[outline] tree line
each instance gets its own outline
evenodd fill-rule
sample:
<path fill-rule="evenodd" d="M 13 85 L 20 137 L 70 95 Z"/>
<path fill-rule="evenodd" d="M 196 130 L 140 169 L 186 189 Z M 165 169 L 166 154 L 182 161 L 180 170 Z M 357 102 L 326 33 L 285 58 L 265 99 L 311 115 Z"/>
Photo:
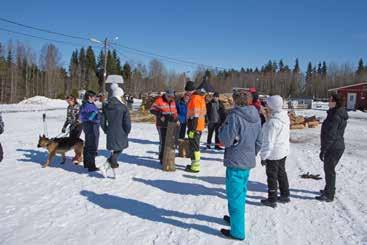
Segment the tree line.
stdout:
<path fill-rule="evenodd" d="M 61 61 L 61 54 L 59 50 L 54 44 L 50 43 L 43 46 L 39 55 L 30 47 L 19 41 L 10 41 L 5 44 L 0 43 L 0 103 L 15 103 L 27 98 L 38 95 L 54 98 L 62 98 L 70 94 L 77 96 L 79 90 L 88 89 L 100 92 L 103 79 L 105 54 L 102 49 L 97 55 L 91 46 L 75 49 L 72 53 L 68 67 L 64 66 Z M 321 98 L 327 97 L 328 89 L 353 83 L 367 80 L 367 68 L 361 58 L 355 71 L 350 64 L 341 64 L 332 63 L 327 65 L 325 61 L 315 64 L 309 63 L 306 71 L 302 72 L 297 58 L 293 66 L 289 66 L 282 61 L 270 61 L 259 68 L 247 68 L 222 70 L 198 68 L 191 75 L 192 79 L 199 85 L 204 79 L 208 80 L 217 91 L 222 93 L 231 92 L 233 87 L 255 87 L 261 92 L 267 94 L 279 94 L 285 97 L 310 96 Z M 185 82 L 189 79 L 186 74 L 168 70 L 160 59 L 153 59 L 147 64 L 128 62 L 122 64 L 116 49 L 107 50 L 107 75 L 113 74 L 122 75 L 125 81 L 124 88 L 127 93 L 137 97 L 146 92 L 163 91 L 167 86 L 181 92 L 184 88 Z"/>

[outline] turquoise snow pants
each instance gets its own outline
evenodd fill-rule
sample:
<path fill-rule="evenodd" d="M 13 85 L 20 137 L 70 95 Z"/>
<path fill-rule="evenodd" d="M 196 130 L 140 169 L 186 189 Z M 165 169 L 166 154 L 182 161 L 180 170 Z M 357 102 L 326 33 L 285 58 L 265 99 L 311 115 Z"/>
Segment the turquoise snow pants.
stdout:
<path fill-rule="evenodd" d="M 228 207 L 230 219 L 230 224 L 231 228 L 230 233 L 234 238 L 241 239 L 245 239 L 245 206 L 247 191 L 247 184 L 249 176 L 250 171 L 249 169 L 245 170 L 241 169 L 227 168 L 226 173 L 226 190 L 228 201 Z"/>

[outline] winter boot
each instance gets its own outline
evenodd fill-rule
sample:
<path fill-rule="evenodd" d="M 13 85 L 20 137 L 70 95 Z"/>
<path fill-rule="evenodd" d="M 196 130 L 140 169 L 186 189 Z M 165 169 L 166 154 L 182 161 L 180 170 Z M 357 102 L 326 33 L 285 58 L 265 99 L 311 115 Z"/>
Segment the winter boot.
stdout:
<path fill-rule="evenodd" d="M 290 202 L 290 198 L 287 196 L 281 196 L 277 198 L 277 202 L 282 203 L 289 203 Z"/>
<path fill-rule="evenodd" d="M 229 224 L 230 224 L 230 216 L 226 215 L 224 215 L 223 220 Z"/>
<path fill-rule="evenodd" d="M 100 167 L 100 169 L 104 177 L 107 178 L 107 172 L 109 168 L 110 170 L 111 166 L 108 160 Z"/>
<path fill-rule="evenodd" d="M 237 240 L 245 240 L 243 239 L 239 239 L 234 237 L 230 234 L 230 230 L 226 229 L 221 229 L 220 232 L 227 238 Z"/>
<path fill-rule="evenodd" d="M 333 198 L 330 198 L 323 194 L 319 196 L 316 196 L 315 199 L 322 202 L 324 201 L 327 202 L 333 202 Z"/>
<path fill-rule="evenodd" d="M 200 163 L 201 155 L 200 151 L 196 151 L 198 152 L 194 152 L 194 159 L 192 161 L 191 165 L 187 165 L 185 171 L 195 173 L 199 173 L 200 171 Z"/>
<path fill-rule="evenodd" d="M 270 207 L 275 208 L 277 207 L 277 203 L 268 199 L 265 199 L 261 200 L 261 203 L 265 206 L 266 206 Z"/>

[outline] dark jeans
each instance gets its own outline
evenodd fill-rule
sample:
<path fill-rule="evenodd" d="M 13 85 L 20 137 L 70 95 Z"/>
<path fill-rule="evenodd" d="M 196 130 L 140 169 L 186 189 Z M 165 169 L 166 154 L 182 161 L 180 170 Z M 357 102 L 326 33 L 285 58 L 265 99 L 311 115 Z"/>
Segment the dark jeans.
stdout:
<path fill-rule="evenodd" d="M 324 163 L 325 181 L 326 182 L 324 191 L 324 195 L 325 195 L 330 199 L 334 199 L 335 193 L 336 174 L 335 169 L 338 163 L 344 152 L 344 149 L 340 149 L 338 150 L 329 150 L 325 155 Z"/>
<path fill-rule="evenodd" d="M 159 160 L 161 161 L 163 160 L 163 156 L 165 148 L 165 144 L 167 131 L 167 128 L 160 128 L 160 132 L 159 130 L 160 136 L 160 145 Z"/>
<path fill-rule="evenodd" d="M 184 139 L 186 136 L 186 132 L 187 124 L 185 123 L 183 124 L 182 122 L 180 125 L 179 135 L 179 139 Z"/>
<path fill-rule="evenodd" d="M 97 124 L 90 122 L 84 122 L 82 125 L 85 136 L 85 141 L 83 155 L 84 153 L 84 167 L 90 169 L 95 169 L 96 167 L 95 162 L 95 158 L 97 155 L 98 146 L 99 142 L 99 124 Z"/>
<path fill-rule="evenodd" d="M 111 168 L 117 168 L 119 167 L 118 163 L 118 159 L 119 155 L 123 152 L 121 151 L 113 151 L 111 156 L 108 159 L 109 164 L 110 162 Z"/>
<path fill-rule="evenodd" d="M 82 126 L 80 125 L 73 127 L 70 131 L 69 137 L 73 139 L 79 139 L 82 132 Z"/>
<path fill-rule="evenodd" d="M 194 138 L 190 138 L 189 136 L 189 143 L 191 155 L 191 160 L 196 160 L 194 154 L 196 153 L 194 152 L 199 152 L 200 150 L 200 142 L 201 134 L 200 132 L 196 132 L 194 136 Z"/>
<path fill-rule="evenodd" d="M 278 182 L 279 184 L 280 193 L 282 197 L 289 197 L 290 194 L 289 189 L 289 185 L 287 175 L 285 168 L 286 156 L 285 158 L 278 160 L 267 160 L 266 163 L 266 170 L 268 189 L 268 197 L 270 201 L 275 202 L 277 201 L 277 196 L 278 186 Z"/>
<path fill-rule="evenodd" d="M 207 144 L 209 144 L 210 145 L 212 141 L 212 137 L 214 132 L 215 132 L 215 144 L 218 145 L 220 143 L 218 135 L 219 131 L 219 129 L 221 125 L 220 123 L 209 123 L 208 126 L 208 133 Z"/>

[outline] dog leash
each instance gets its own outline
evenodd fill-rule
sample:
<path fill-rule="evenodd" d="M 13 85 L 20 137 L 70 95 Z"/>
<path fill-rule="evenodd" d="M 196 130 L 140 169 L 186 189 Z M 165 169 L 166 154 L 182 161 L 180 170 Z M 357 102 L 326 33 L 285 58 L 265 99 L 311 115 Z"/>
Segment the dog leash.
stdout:
<path fill-rule="evenodd" d="M 48 137 L 47 123 L 46 118 L 46 113 L 43 113 L 42 118 L 43 116 L 43 123 L 44 131 L 44 135 L 46 135 Z"/>

